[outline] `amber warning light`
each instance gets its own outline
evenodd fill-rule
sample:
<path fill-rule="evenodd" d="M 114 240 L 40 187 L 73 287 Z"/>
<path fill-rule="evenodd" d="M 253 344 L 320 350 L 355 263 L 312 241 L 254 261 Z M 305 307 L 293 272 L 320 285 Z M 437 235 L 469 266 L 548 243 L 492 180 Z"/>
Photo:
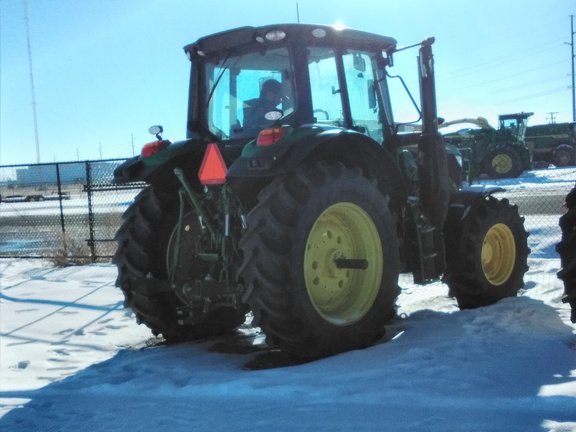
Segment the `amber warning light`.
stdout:
<path fill-rule="evenodd" d="M 201 184 L 205 185 L 224 184 L 226 179 L 226 175 L 227 169 L 225 163 L 217 145 L 214 143 L 208 144 L 198 175 Z"/>

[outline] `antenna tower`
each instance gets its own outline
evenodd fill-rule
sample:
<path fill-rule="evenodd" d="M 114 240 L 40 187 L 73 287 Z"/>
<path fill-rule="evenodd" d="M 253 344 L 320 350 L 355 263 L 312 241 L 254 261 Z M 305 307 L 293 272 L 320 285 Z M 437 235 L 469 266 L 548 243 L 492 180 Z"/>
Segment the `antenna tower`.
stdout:
<path fill-rule="evenodd" d="M 35 138 L 36 150 L 36 162 L 40 164 L 40 151 L 38 130 L 37 117 L 34 82 L 32 62 L 31 47 L 29 27 L 28 8 L 27 0 L 23 0 L 25 25 L 26 31 L 28 56 L 29 64 L 30 80 L 32 103 Z"/>

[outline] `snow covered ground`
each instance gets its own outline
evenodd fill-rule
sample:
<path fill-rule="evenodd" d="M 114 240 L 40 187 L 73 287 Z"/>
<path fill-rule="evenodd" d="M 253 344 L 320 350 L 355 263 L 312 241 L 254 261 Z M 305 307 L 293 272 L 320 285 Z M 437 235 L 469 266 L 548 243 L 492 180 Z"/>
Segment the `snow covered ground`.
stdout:
<path fill-rule="evenodd" d="M 557 224 L 557 215 L 538 218 L 527 216 L 527 228 L 534 228 L 529 240 L 533 250 L 521 295 L 486 308 L 460 311 L 442 283 L 422 287 L 413 285 L 409 276 L 401 276 L 402 293 L 398 301 L 400 318 L 388 328 L 388 338 L 369 348 L 299 365 L 286 366 L 280 353 L 267 352 L 261 332 L 246 325 L 229 338 L 171 346 L 159 344 L 144 326 L 138 326 L 122 307 L 123 296 L 114 286 L 115 268 L 107 263 L 57 269 L 42 261 L 0 260 L 0 431 L 9 431 L 361 431 L 576 431 L 576 328 L 569 320 L 569 307 L 561 302 L 562 284 L 556 277 L 560 262 L 553 251 L 554 238 L 538 236 L 544 226 L 552 230 Z M 255 360 L 276 366 L 267 369 L 247 370 L 246 366 Z"/>

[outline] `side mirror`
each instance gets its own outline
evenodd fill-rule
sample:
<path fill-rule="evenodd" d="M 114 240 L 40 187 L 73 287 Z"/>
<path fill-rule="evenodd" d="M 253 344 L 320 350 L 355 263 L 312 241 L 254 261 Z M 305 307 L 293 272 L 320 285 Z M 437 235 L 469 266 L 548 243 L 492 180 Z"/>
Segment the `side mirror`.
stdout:
<path fill-rule="evenodd" d="M 354 69 L 360 72 L 365 72 L 366 70 L 366 62 L 359 52 L 358 54 L 354 54 L 353 59 L 353 63 Z"/>
<path fill-rule="evenodd" d="M 160 125 L 154 125 L 149 128 L 149 133 L 156 136 L 157 139 L 160 140 L 162 139 L 161 135 L 163 132 L 163 127 Z"/>

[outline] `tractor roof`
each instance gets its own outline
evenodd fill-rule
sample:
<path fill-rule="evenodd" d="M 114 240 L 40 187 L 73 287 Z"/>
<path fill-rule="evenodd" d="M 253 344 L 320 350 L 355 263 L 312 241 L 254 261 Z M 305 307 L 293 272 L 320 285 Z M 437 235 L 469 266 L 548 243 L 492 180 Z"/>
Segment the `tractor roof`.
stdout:
<path fill-rule="evenodd" d="M 225 52 L 228 53 L 230 48 L 240 49 L 252 45 L 256 42 L 266 46 L 283 41 L 302 40 L 308 43 L 314 42 L 334 46 L 343 44 L 354 49 L 379 49 L 383 51 L 392 51 L 396 46 L 396 39 L 363 31 L 345 28 L 341 29 L 325 25 L 295 24 L 278 24 L 258 27 L 242 27 L 218 33 L 201 38 L 197 41 L 184 47 L 189 56 L 211 57 Z"/>
<path fill-rule="evenodd" d="M 499 120 L 517 119 L 517 118 L 521 119 L 525 119 L 528 118 L 534 114 L 535 113 L 529 112 L 520 112 L 522 113 L 503 114 L 499 115 Z"/>

